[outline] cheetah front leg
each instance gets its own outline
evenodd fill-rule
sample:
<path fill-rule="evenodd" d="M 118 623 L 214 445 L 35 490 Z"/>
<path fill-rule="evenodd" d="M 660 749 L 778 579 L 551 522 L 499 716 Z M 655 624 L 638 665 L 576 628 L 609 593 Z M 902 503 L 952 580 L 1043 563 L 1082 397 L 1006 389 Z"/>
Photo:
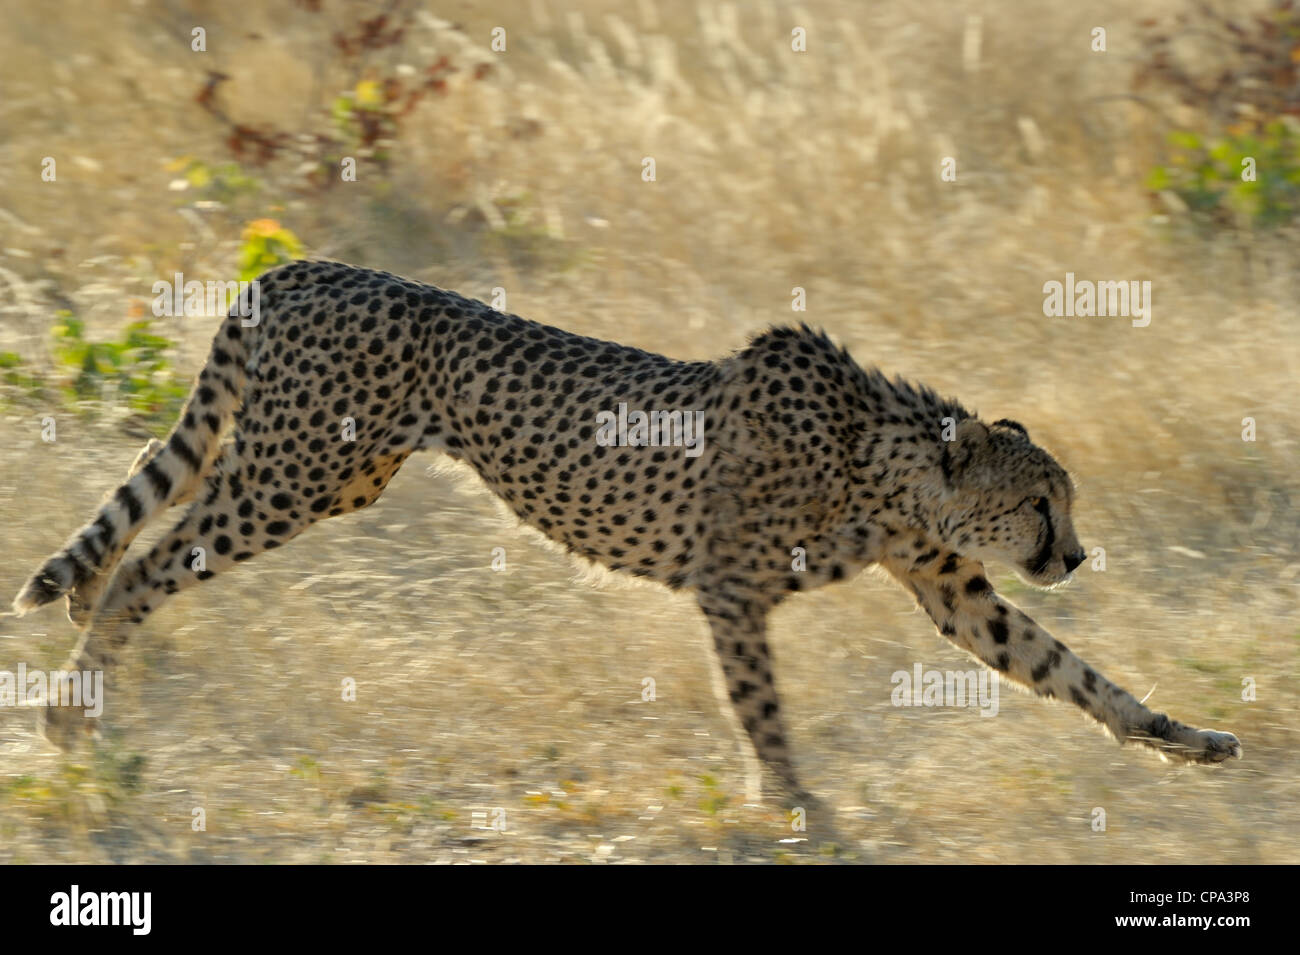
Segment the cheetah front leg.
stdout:
<path fill-rule="evenodd" d="M 746 763 L 747 798 L 755 803 L 761 799 L 764 770 L 795 804 L 810 805 L 816 800 L 800 786 L 791 761 L 772 671 L 772 659 L 766 639 L 766 618 L 768 607 L 758 599 L 746 599 L 703 590 L 698 595 L 699 604 L 709 622 L 721 678 L 715 686 L 721 696 L 724 688 L 739 731 L 742 727 L 752 747 L 741 746 Z"/>
<path fill-rule="evenodd" d="M 881 564 L 910 589 L 944 636 L 995 670 L 1041 696 L 1070 700 L 1099 722 L 1121 743 L 1134 742 L 1155 750 L 1164 758 L 1211 765 L 1242 754 L 1241 744 L 1231 733 L 1192 728 L 1145 707 L 1129 692 L 1107 680 L 1025 614 L 994 592 L 979 562 L 962 558 L 948 550 L 932 558 L 913 562 L 899 555 L 886 558 Z"/>

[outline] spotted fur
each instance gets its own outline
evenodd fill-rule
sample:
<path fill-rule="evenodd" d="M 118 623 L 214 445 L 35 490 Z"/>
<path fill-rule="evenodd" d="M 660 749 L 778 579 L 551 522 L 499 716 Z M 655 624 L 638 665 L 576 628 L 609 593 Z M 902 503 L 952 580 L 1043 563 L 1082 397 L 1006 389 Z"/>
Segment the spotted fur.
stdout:
<path fill-rule="evenodd" d="M 869 565 L 882 566 L 912 593 L 945 636 L 1006 677 L 1044 696 L 1072 702 L 1117 737 L 1190 762 L 1215 763 L 1242 752 L 1232 734 L 1192 729 L 1147 709 L 993 591 L 982 561 L 998 559 L 1040 586 L 1062 583 L 1084 558 L 1071 521 L 1073 490 L 1068 474 L 1012 420 L 986 425 L 953 401 L 858 365 L 824 336 L 805 327 L 771 329 L 722 360 L 685 362 L 537 324 L 433 287 L 342 264 L 304 261 L 269 272 L 261 280 L 261 322 L 248 328 L 235 310 L 223 323 L 182 415 L 166 442 L 150 444 L 93 519 L 32 577 L 14 603 L 20 613 L 67 595 L 71 619 L 85 630 L 70 668 L 109 667 L 136 626 L 169 596 L 292 539 L 316 521 L 372 504 L 410 453 L 433 449 L 465 461 L 523 521 L 582 558 L 694 593 L 709 625 L 732 710 L 761 765 L 793 796 L 803 795 L 790 758 L 765 628 L 770 610 L 790 594 L 851 577 Z M 678 447 L 604 446 L 596 441 L 597 413 L 628 408 L 696 411 L 703 423 L 703 453 L 691 457 Z M 150 552 L 117 568 L 133 538 L 150 519 L 182 502 L 190 506 Z M 79 711 L 48 707 L 42 712 L 45 735 L 64 747 L 74 742 Z M 196 547 L 206 553 L 205 567 L 194 570 Z"/>

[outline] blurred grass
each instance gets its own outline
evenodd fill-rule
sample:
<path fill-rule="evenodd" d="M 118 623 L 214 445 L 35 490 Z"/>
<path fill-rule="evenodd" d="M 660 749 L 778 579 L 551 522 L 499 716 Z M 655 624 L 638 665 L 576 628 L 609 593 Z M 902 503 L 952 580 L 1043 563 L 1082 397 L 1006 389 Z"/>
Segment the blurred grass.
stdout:
<path fill-rule="evenodd" d="M 1153 222 L 1144 180 L 1163 142 L 1142 107 L 1122 98 L 1139 37 L 1132 5 L 1025 2 L 604 3 L 445 4 L 373 64 L 457 62 L 446 93 L 413 110 L 381 176 L 372 165 L 320 196 L 295 192 L 290 168 L 264 170 L 266 192 L 233 191 L 216 207 L 173 187 L 178 159 L 227 160 L 223 136 L 193 104 L 207 69 L 223 71 L 222 107 L 245 122 L 303 129 L 343 86 L 330 37 L 357 20 L 340 6 L 90 3 L 63 18 L 38 5 L 12 10 L 0 42 L 7 94 L 0 102 L 0 350 L 41 355 L 58 308 L 116 334 L 158 277 L 229 278 L 238 267 L 239 223 L 273 213 L 319 254 L 398 272 L 485 299 L 502 286 L 511 312 L 688 359 L 720 355 L 768 323 L 802 318 L 827 328 L 863 362 L 921 379 L 992 417 L 1013 416 L 1060 457 L 1081 485 L 1076 522 L 1086 547 L 1104 546 L 1109 567 L 1051 595 L 1020 589 L 1013 598 L 1096 667 L 1180 720 L 1236 731 L 1247 758 L 1226 771 L 1175 768 L 1115 747 L 1069 709 L 1006 693 L 999 716 L 889 706 L 893 670 L 967 665 L 895 587 L 870 576 L 791 601 L 772 621 L 779 679 L 805 781 L 840 808 L 838 827 L 853 857 L 890 862 L 1297 862 L 1300 671 L 1296 284 L 1293 231 L 1178 242 Z M 484 491 L 414 458 L 372 509 L 313 528 L 307 541 L 183 595 L 150 618 L 112 686 L 102 752 L 65 764 L 34 740 L 29 711 L 0 711 L 0 861 L 811 861 L 819 838 L 797 844 L 779 812 L 742 807 L 739 759 L 710 689 L 703 623 L 689 598 L 651 588 L 577 585 L 571 565 L 502 518 Z M 0 417 L 0 511 L 7 547 L 0 587 L 7 594 L 84 519 L 139 449 L 111 417 L 59 417 L 59 441 L 40 441 L 40 409 L 11 408 Z M 1041 285 L 1064 276 L 1152 281 L 1154 320 L 1043 318 Z M 58 665 L 75 637 L 61 613 L 4 620 L 0 667 Z M 212 320 L 164 319 L 188 374 L 207 350 Z M 497 806 L 508 814 L 505 834 L 475 827 Z M 1107 24 L 1109 52 L 1089 52 L 1089 30 Z M 791 26 L 808 28 L 808 53 L 789 52 Z M 208 54 L 188 51 L 192 26 L 208 29 Z M 58 183 L 39 181 L 40 157 L 58 158 Z M 808 289 L 808 313 L 790 314 L 791 287 Z M 488 50 L 491 27 L 507 28 L 508 54 Z M 957 158 L 957 183 L 938 181 L 942 157 Z M 508 573 L 488 569 L 496 545 L 508 549 Z M 1258 442 L 1240 441 L 1242 417 L 1258 420 Z M 1258 702 L 1240 702 L 1242 677 L 1258 681 Z M 642 677 L 656 678 L 658 701 L 640 703 Z M 341 702 L 343 678 L 357 680 L 358 702 Z M 657 182 L 640 180 L 644 156 L 656 158 Z M 191 831 L 194 808 L 206 809 L 207 831 Z M 1109 831 L 1089 829 L 1099 805 Z"/>

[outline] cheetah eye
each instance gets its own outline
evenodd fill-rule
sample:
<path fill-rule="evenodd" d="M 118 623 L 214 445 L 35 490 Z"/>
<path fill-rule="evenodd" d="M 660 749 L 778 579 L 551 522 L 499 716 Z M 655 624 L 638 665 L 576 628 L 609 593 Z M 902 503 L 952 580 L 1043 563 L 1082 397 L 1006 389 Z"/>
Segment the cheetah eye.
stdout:
<path fill-rule="evenodd" d="M 1048 505 L 1046 498 L 1040 496 L 1029 499 L 1029 502 L 1035 510 L 1040 511 L 1047 509 Z"/>

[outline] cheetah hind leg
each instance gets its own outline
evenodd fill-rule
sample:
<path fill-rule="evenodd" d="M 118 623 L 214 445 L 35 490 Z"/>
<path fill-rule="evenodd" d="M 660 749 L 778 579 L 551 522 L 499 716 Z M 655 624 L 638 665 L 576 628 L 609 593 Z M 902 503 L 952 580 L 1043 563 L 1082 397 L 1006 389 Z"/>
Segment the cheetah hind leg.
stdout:
<path fill-rule="evenodd" d="M 105 586 L 126 553 L 126 549 L 122 548 L 107 565 L 83 583 L 74 588 L 66 595 L 67 613 L 68 618 L 78 630 L 84 631 L 90 623 Z M 151 438 L 134 460 L 127 472 L 128 480 L 142 470 L 166 445 L 160 439 Z M 193 497 L 197 481 L 190 485 L 172 504 L 177 505 L 189 502 Z"/>
<path fill-rule="evenodd" d="M 299 516 L 276 521 L 281 527 L 273 531 L 268 524 L 254 538 L 241 534 L 238 550 L 216 522 L 217 517 L 235 512 L 246 489 L 237 492 L 226 475 L 240 472 L 248 460 L 239 458 L 237 439 L 226 442 L 220 460 L 195 484 L 203 490 L 184 489 L 184 496 L 194 501 L 172 530 L 161 537 L 148 553 L 126 564 L 110 577 L 93 615 L 93 623 L 85 629 L 57 684 L 59 700 L 74 698 L 66 686 L 74 673 L 102 671 L 107 679 L 139 624 L 166 600 L 257 554 L 286 543 L 324 516 L 299 507 Z M 328 499 L 338 505 L 328 509 L 330 517 L 358 510 L 377 499 L 410 452 L 404 451 L 374 458 L 359 469 L 360 473 L 349 483 L 328 492 Z M 82 708 L 64 704 L 41 706 L 36 725 L 42 738 L 64 752 L 75 749 L 84 738 L 95 735 L 99 720 L 86 718 Z M 199 552 L 206 554 L 204 570 L 194 570 L 192 559 Z M 49 696 L 54 699 L 56 687 L 52 685 Z"/>

